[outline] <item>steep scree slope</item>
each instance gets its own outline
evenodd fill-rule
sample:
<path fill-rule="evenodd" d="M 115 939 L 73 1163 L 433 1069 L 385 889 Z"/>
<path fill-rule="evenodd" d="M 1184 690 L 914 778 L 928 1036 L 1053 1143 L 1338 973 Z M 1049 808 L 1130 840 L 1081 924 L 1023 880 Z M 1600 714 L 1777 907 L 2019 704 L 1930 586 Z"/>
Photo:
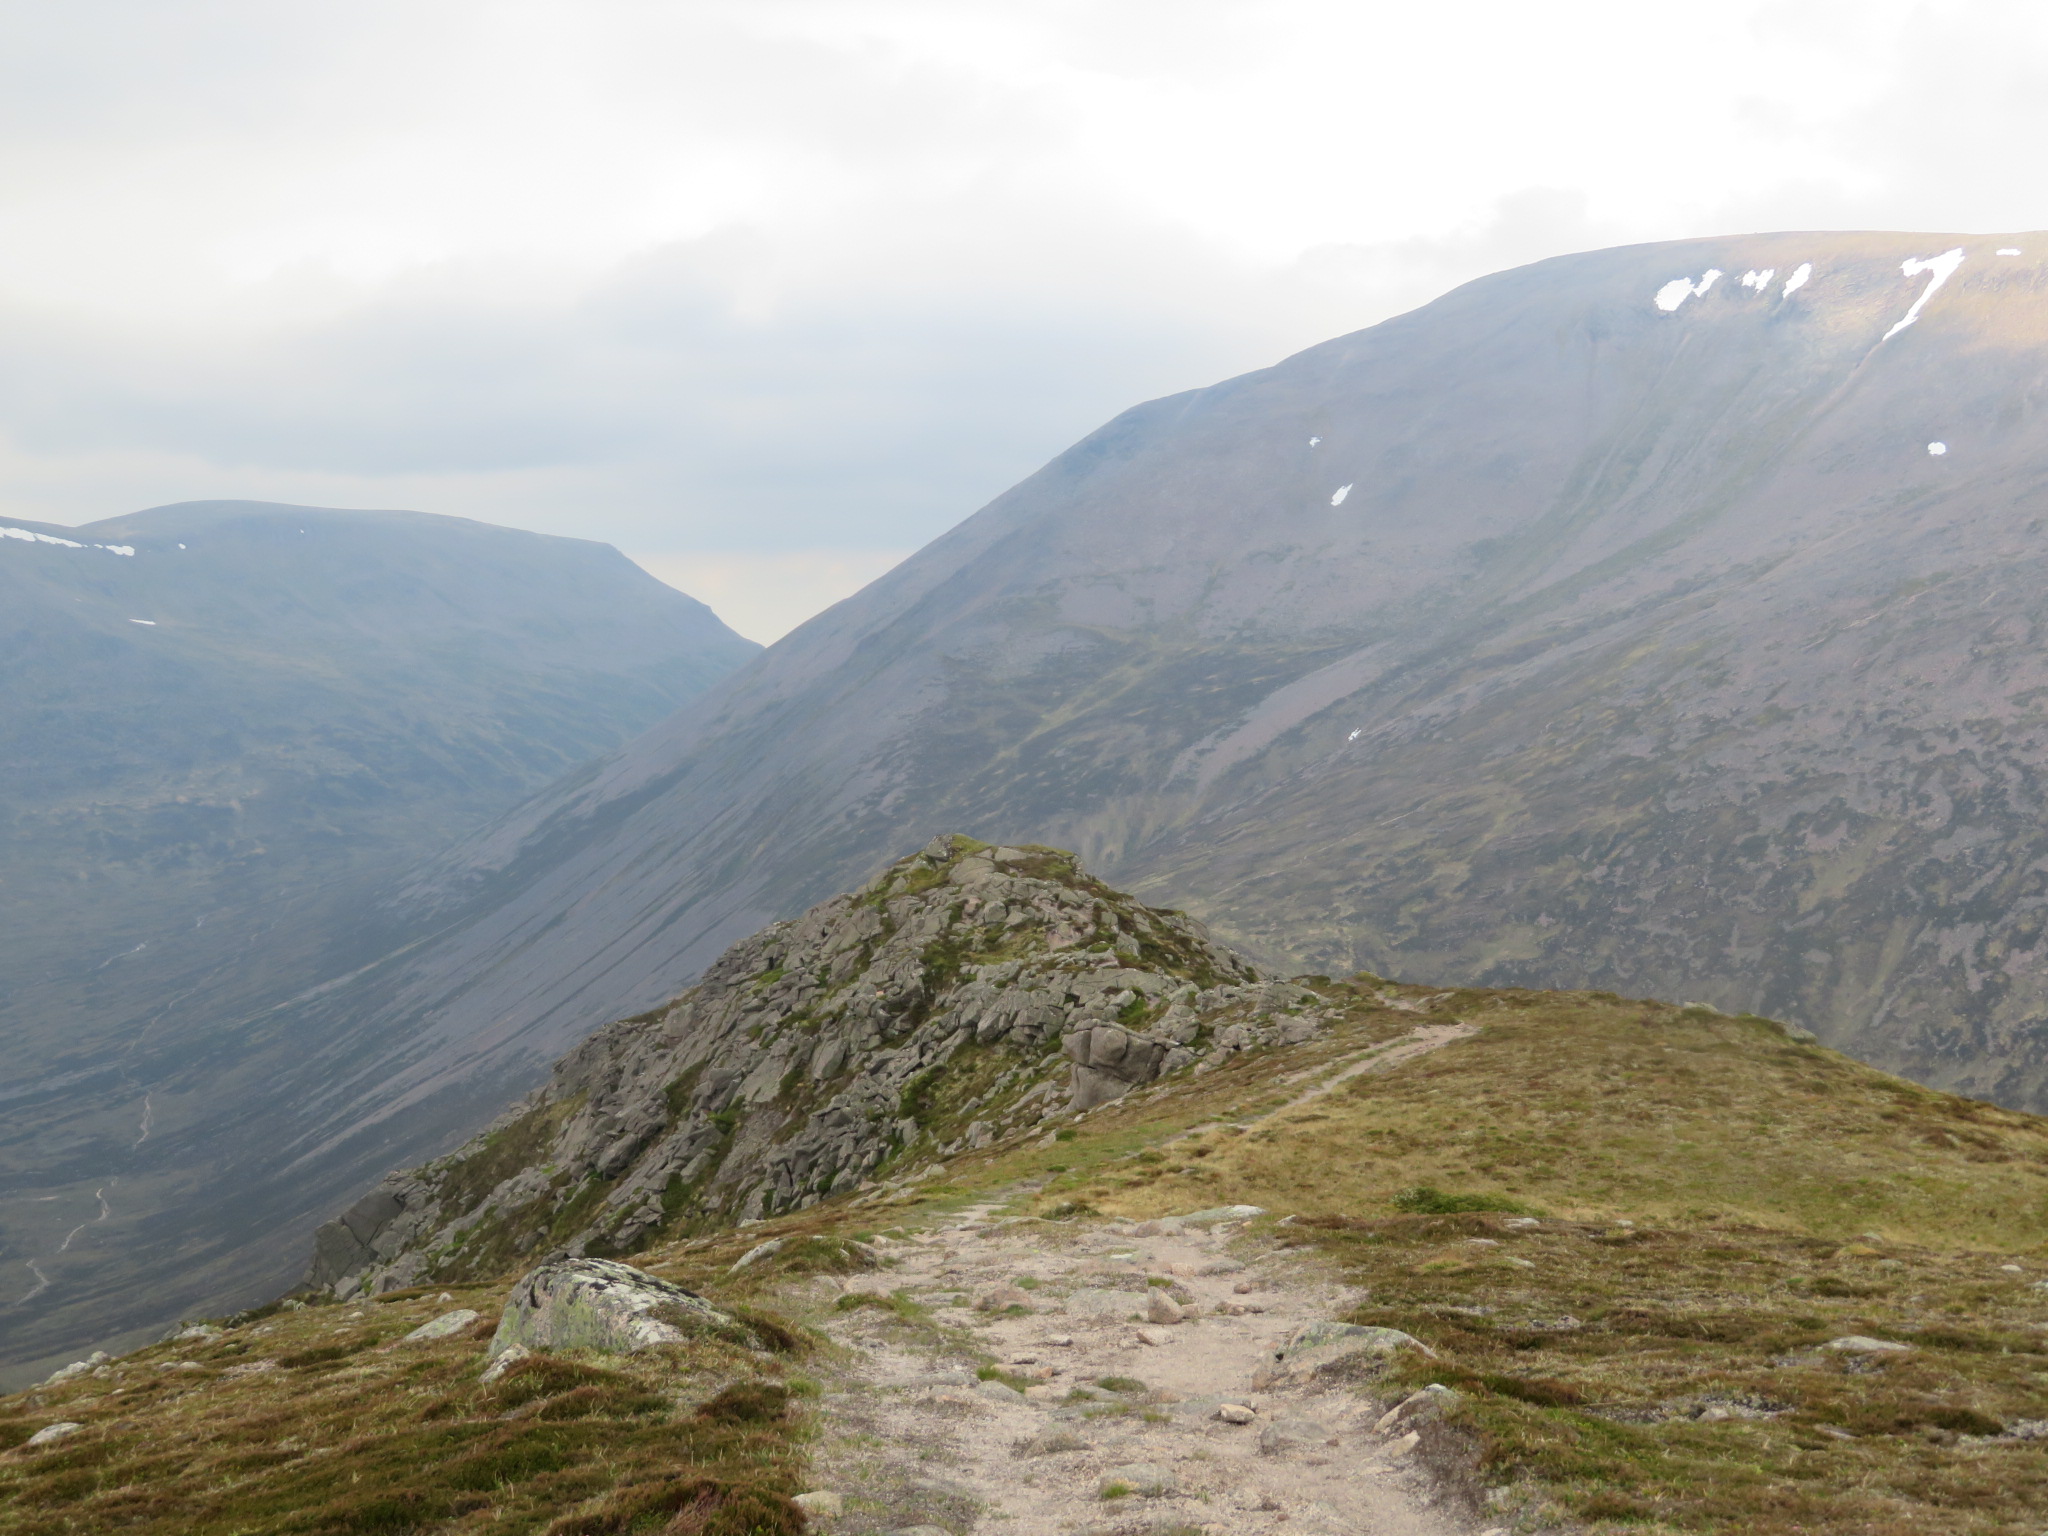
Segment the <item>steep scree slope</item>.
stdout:
<path fill-rule="evenodd" d="M 239 1154 L 268 1159 L 279 1144 L 248 1124 L 260 1104 L 294 1114 L 277 1055 L 220 1048 L 228 1020 L 372 959 L 408 934 L 381 924 L 368 893 L 407 864 L 654 721 L 758 652 L 697 602 L 658 583 L 610 547 L 436 516 L 220 502 L 165 507 L 76 529 L 0 523 L 0 1177 L 14 1196 L 0 1204 L 0 1329 L 9 1357 L 105 1329 L 149 1294 L 138 1273 L 169 1289 L 233 1196 L 221 1170 Z"/>

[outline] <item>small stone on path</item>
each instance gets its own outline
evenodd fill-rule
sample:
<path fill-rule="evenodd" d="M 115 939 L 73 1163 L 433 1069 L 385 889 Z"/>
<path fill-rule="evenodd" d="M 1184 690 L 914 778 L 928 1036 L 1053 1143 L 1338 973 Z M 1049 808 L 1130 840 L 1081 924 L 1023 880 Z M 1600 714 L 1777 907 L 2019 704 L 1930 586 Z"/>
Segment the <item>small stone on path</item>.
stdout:
<path fill-rule="evenodd" d="M 1216 1412 L 1216 1417 L 1224 1422 L 1236 1425 L 1248 1425 L 1256 1420 L 1255 1410 L 1244 1404 L 1226 1403 L 1219 1406 Z"/>
<path fill-rule="evenodd" d="M 1283 1453 L 1290 1450 L 1324 1446 L 1334 1442 L 1335 1436 L 1327 1426 L 1313 1419 L 1290 1418 L 1270 1422 L 1262 1431 L 1259 1443 L 1261 1452 L 1271 1455 Z"/>
<path fill-rule="evenodd" d="M 795 1496 L 792 1501 L 809 1516 L 829 1519 L 840 1517 L 844 1511 L 844 1496 L 836 1490 L 814 1490 Z"/>
<path fill-rule="evenodd" d="M 1162 1288 L 1151 1288 L 1147 1306 L 1147 1321 L 1156 1324 L 1171 1325 L 1182 1322 L 1186 1312 L 1176 1300 Z"/>

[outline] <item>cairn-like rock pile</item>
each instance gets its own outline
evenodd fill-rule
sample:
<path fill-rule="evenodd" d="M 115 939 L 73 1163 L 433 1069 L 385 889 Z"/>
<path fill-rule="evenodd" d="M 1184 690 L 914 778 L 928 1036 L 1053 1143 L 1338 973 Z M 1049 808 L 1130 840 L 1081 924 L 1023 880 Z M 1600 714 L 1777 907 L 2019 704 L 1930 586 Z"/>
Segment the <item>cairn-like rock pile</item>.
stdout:
<path fill-rule="evenodd" d="M 309 1282 L 345 1295 L 490 1272 L 534 1251 L 630 1253 L 656 1232 L 779 1213 L 1108 1101 L 1154 1079 L 1254 1045 L 1308 1038 L 1323 1022 L 1313 992 L 1264 977 L 1184 915 L 1148 907 L 1103 886 L 1057 849 L 992 847 L 943 836 L 862 887 L 737 944 L 668 1008 L 604 1028 L 558 1063 L 551 1081 L 449 1157 L 391 1177 L 319 1233 Z"/>

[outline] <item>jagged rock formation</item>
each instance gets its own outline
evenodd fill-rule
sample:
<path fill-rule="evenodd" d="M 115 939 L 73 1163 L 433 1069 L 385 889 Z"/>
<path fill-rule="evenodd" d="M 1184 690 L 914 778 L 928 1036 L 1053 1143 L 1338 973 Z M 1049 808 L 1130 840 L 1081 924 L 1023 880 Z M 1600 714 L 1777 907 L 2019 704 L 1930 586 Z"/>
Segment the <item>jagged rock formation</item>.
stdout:
<path fill-rule="evenodd" d="M 869 882 L 734 946 L 670 1006 L 604 1028 L 560 1062 L 548 1083 L 451 1156 L 391 1177 L 317 1234 L 310 1282 L 345 1296 L 485 1273 L 547 1243 L 574 1254 L 631 1252 L 653 1234 L 784 1212 L 908 1168 L 922 1157 L 951 1154 L 1116 1098 L 1135 1086 L 1261 1043 L 1306 1040 L 1323 1022 L 1314 992 L 1263 976 L 1184 915 L 1150 908 L 1101 885 L 1058 849 L 993 847 L 947 835 Z"/>

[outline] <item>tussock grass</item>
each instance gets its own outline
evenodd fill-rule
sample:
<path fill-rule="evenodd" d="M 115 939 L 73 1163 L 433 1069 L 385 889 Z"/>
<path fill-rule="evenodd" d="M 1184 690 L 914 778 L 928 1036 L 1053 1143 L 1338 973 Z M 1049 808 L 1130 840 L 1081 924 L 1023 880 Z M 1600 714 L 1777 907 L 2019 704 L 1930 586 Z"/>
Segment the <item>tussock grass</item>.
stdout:
<path fill-rule="evenodd" d="M 199 1344 L 157 1345 L 92 1376 L 0 1401 L 0 1445 L 17 1446 L 43 1424 L 73 1419 L 87 1428 L 47 1447 L 0 1452 L 0 1528 L 15 1536 L 131 1531 L 151 1536 L 355 1536 L 359 1533 L 602 1533 L 659 1528 L 738 1536 L 801 1531 L 802 1521 L 787 1497 L 798 1490 L 805 1427 L 779 1374 L 782 1362 L 712 1340 L 626 1357 L 535 1356 L 486 1387 L 478 1381 L 486 1334 L 403 1345 L 397 1337 L 455 1304 L 419 1296 L 396 1304 L 283 1312 Z M 493 1313 L 503 1300 L 496 1287 L 468 1287 L 457 1301 Z M 185 1359 L 198 1370 L 160 1369 Z"/>
<path fill-rule="evenodd" d="M 1452 1198 L 1472 1196 L 1587 1218 L 1741 1221 L 1830 1237 L 1872 1232 L 1904 1241 L 2025 1253 L 2048 1246 L 2048 1121 L 1911 1085 L 1788 1034 L 1770 1021 L 1590 994 L 1469 991 L 1446 995 L 1431 1013 L 1481 1024 L 1481 1032 L 1385 1075 L 1368 1074 L 1238 1136 L 1223 1126 L 1174 1146 L 1186 1163 L 1112 1170 L 1099 1163 L 1065 1185 L 1110 1214 L 1155 1215 L 1233 1199 L 1281 1211 L 1359 1213 L 1393 1210 L 1401 1193 L 1423 1187 Z M 1268 1085 L 1228 1067 L 1188 1095 L 1183 1116 L 1205 1107 L 1241 1120 Z"/>
<path fill-rule="evenodd" d="M 1330 1254 L 1372 1298 L 1348 1320 L 1406 1330 L 1439 1352 L 1436 1361 L 1408 1355 L 1374 1389 L 1389 1396 L 1439 1381 L 1461 1392 L 1460 1420 L 1479 1437 L 1483 1472 L 1516 1504 L 1620 1529 L 1754 1533 L 1758 1536 L 1922 1531 L 2037 1536 L 2048 1501 L 2048 1442 L 1989 1439 L 2048 1412 L 2048 1297 L 2032 1286 L 2048 1263 L 2009 1273 L 1995 1255 L 1903 1245 L 1845 1244 L 1731 1222 L 1689 1229 L 1554 1222 L 1515 1228 L 1493 1215 L 1304 1220 L 1279 1235 Z M 1850 1334 L 1909 1343 L 1907 1352 L 1846 1355 L 1823 1346 Z"/>

